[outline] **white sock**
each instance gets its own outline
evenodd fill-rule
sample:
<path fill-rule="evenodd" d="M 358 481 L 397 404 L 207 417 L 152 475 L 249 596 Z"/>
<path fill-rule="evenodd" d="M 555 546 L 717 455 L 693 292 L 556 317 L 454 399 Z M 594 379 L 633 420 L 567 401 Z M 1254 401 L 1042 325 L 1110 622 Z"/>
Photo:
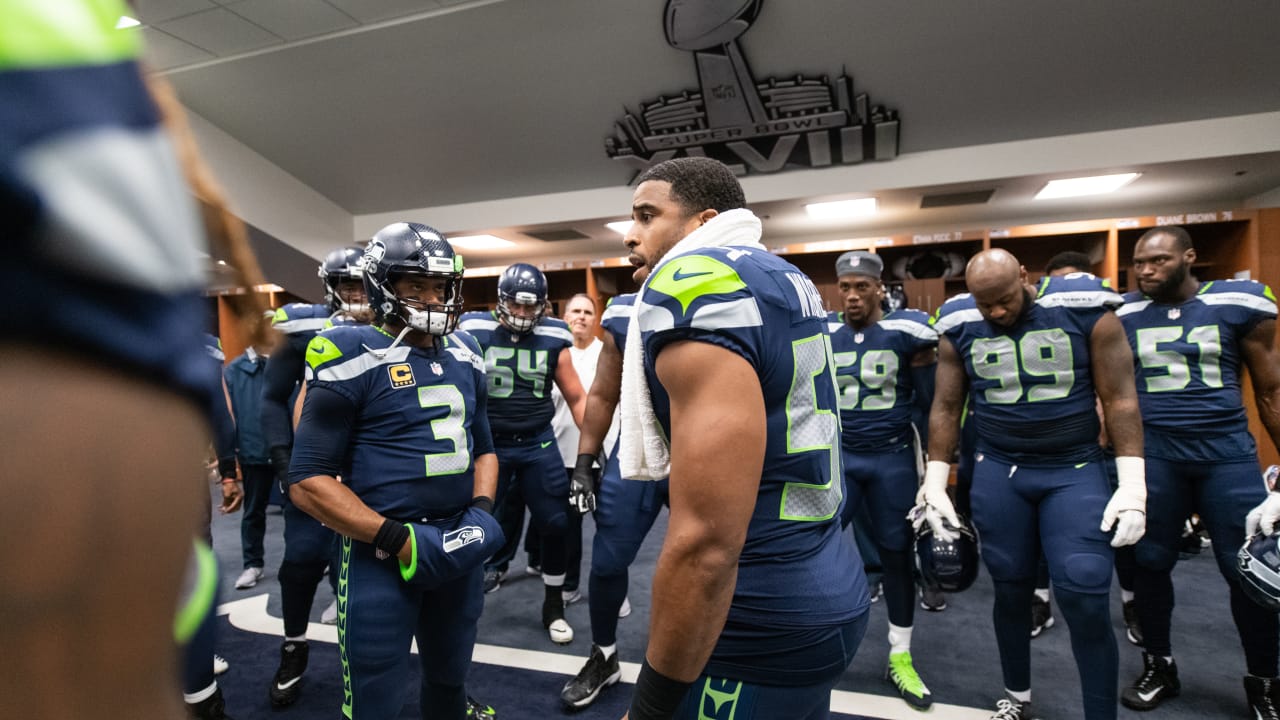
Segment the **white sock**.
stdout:
<path fill-rule="evenodd" d="M 1048 602 L 1050 598 L 1050 592 L 1049 588 L 1037 588 L 1034 595 L 1043 601 Z"/>
<path fill-rule="evenodd" d="M 1133 601 L 1134 597 L 1134 593 L 1131 591 L 1127 591 L 1122 589 L 1121 594 L 1122 602 L 1127 603 Z"/>
<path fill-rule="evenodd" d="M 303 636 L 299 636 L 293 637 L 286 636 L 285 639 L 286 642 L 299 642 L 304 643 L 308 640 L 304 634 Z"/>
<path fill-rule="evenodd" d="M 910 651 L 912 627 L 902 627 L 891 624 L 889 624 L 888 638 L 890 646 L 890 655 Z"/>
<path fill-rule="evenodd" d="M 542 577 L 545 585 L 549 587 L 563 587 L 566 575 L 564 573 L 557 575 L 549 575 L 544 573 Z"/>
<path fill-rule="evenodd" d="M 606 646 L 597 646 L 605 658 L 605 659 L 609 659 L 615 654 L 616 650 L 616 643 Z"/>
<path fill-rule="evenodd" d="M 1029 689 L 1025 691 L 1013 691 L 1006 688 L 1006 692 L 1008 696 L 1021 703 L 1029 703 L 1031 700 L 1031 690 Z"/>
<path fill-rule="evenodd" d="M 195 693 L 183 693 L 183 699 L 186 704 L 196 704 L 212 696 L 217 691 L 218 687 L 216 679 L 211 685 Z"/>

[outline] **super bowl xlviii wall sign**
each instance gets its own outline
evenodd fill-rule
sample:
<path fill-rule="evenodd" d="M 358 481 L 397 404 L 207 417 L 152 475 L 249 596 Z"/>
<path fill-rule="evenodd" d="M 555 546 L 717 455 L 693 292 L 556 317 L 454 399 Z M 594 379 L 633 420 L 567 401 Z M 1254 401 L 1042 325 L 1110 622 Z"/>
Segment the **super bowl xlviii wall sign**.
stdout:
<path fill-rule="evenodd" d="M 672 47 L 693 53 L 700 87 L 643 104 L 639 114 L 628 113 L 615 124 L 615 134 L 604 141 L 610 158 L 640 171 L 677 156 L 709 156 L 725 162 L 738 174 L 771 173 L 790 168 L 812 168 L 894 158 L 898 155 L 900 122 L 897 111 L 870 104 L 867 93 L 854 94 L 852 80 L 846 76 L 755 80 L 737 42 L 758 16 L 763 0 L 667 0 L 664 18 L 665 38 Z"/>

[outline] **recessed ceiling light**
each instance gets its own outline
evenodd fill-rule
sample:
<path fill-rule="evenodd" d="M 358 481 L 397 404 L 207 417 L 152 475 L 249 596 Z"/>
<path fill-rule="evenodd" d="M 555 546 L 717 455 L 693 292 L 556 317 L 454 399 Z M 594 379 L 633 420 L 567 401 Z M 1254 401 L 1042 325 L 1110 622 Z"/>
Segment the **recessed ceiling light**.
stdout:
<path fill-rule="evenodd" d="M 843 219 L 860 217 L 873 214 L 877 211 L 877 199 L 873 197 L 838 201 L 806 204 L 805 209 L 810 216 L 817 219 Z"/>
<path fill-rule="evenodd" d="M 1119 189 L 1135 180 L 1142 173 L 1125 173 L 1119 174 L 1052 180 L 1036 195 L 1035 199 L 1050 199 L 1074 197 L 1108 193 Z"/>
<path fill-rule="evenodd" d="M 448 241 L 451 245 L 465 249 L 474 250 L 483 250 L 510 247 L 516 244 L 512 242 L 492 235 L 474 235 L 470 236 L 447 237 Z"/>
<path fill-rule="evenodd" d="M 608 223 L 607 222 L 606 227 L 625 237 L 634 222 L 633 220 L 626 220 L 624 221 L 620 221 Z"/>
<path fill-rule="evenodd" d="M 218 260 L 217 263 L 219 265 L 226 266 L 228 263 L 224 260 Z"/>
<path fill-rule="evenodd" d="M 114 27 L 117 29 L 122 29 L 134 27 L 141 25 L 140 21 L 134 18 L 127 16 L 121 16 Z"/>

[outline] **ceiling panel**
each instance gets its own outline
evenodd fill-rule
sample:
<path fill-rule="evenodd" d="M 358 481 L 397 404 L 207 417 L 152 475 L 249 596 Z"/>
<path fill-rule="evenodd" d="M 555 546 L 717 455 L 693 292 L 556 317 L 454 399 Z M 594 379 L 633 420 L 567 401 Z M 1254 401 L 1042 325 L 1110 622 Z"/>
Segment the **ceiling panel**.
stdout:
<path fill-rule="evenodd" d="M 153 27 L 141 27 L 144 39 L 145 56 L 148 66 L 156 70 L 161 71 L 180 66 L 213 59 L 214 55 Z"/>
<path fill-rule="evenodd" d="M 213 8 L 215 4 L 209 0 L 134 0 L 131 4 L 136 14 L 136 18 L 145 24 L 154 24 Z"/>
<path fill-rule="evenodd" d="M 286 40 L 295 40 L 353 27 L 359 25 L 354 19 L 322 0 L 236 0 L 225 4 L 227 9 Z"/>
<path fill-rule="evenodd" d="M 330 4 L 363 23 L 371 23 L 440 8 L 441 4 L 434 0 L 327 0 Z"/>
<path fill-rule="evenodd" d="M 160 29 L 216 55 L 223 56 L 247 51 L 281 43 L 283 39 L 223 8 L 216 8 L 158 24 Z"/>

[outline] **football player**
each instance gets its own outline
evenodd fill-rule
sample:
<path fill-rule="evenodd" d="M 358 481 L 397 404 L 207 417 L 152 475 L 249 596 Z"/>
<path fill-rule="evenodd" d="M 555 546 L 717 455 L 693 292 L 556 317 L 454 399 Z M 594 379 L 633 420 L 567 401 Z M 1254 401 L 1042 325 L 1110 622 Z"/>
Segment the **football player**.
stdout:
<path fill-rule="evenodd" d="M 944 459 L 954 454 L 965 397 L 972 397 L 976 438 L 970 505 L 982 543 L 982 555 L 995 587 L 993 618 L 1007 697 L 999 700 L 993 720 L 1031 719 L 1030 658 L 1031 603 L 1040 551 L 1047 559 L 1058 604 L 1068 624 L 1081 683 L 1085 720 L 1115 719 L 1118 657 L 1110 621 L 1109 598 L 1114 547 L 1135 543 L 1143 532 L 1145 488 L 1143 474 L 1141 423 L 1132 373 L 1132 359 L 1120 322 L 1110 310 L 1121 303 L 1120 296 L 1093 276 L 1048 277 L 1032 288 L 1015 256 L 995 248 L 970 259 L 965 278 L 970 293 L 951 298 L 939 310 L 933 322 L 941 335 L 935 398 L 930 418 L 929 461 L 918 500 L 937 536 L 953 535 L 960 522 L 946 493 L 950 466 Z M 1117 454 L 1119 488 L 1112 494 L 1102 461 L 1095 393 Z"/>
<path fill-rule="evenodd" d="M 810 279 L 760 244 L 761 224 L 746 207 L 741 184 L 726 165 L 710 158 L 689 157 L 660 162 L 640 175 L 631 206 L 634 223 L 624 239 L 639 277 L 645 277 L 624 352 L 621 476 L 653 481 L 669 475 L 670 521 L 654 576 L 648 645 L 629 711 L 631 719 L 707 716 L 827 718 L 832 687 L 847 667 L 864 635 L 870 604 L 862 564 L 849 536 L 841 531 L 840 435 L 834 369 L 822 298 Z"/>
<path fill-rule="evenodd" d="M 1139 289 L 1125 295 L 1125 305 L 1118 311 L 1136 359 L 1148 468 L 1148 533 L 1136 547 L 1135 601 L 1143 638 L 1143 672 L 1121 695 L 1124 706 L 1144 711 L 1179 693 L 1180 683 L 1172 654 L 1170 631 L 1174 600 L 1171 573 L 1177 559 L 1184 521 L 1195 511 L 1208 529 L 1219 568 L 1229 587 L 1231 610 L 1244 650 L 1247 673 L 1243 682 L 1250 707 L 1257 718 L 1280 718 L 1280 681 L 1276 681 L 1280 634 L 1276 613 L 1253 603 L 1241 591 L 1234 555 L 1246 533 L 1246 517 L 1257 504 L 1267 533 L 1280 513 L 1280 496 L 1268 493 L 1258 481 L 1259 466 L 1255 442 L 1248 430 L 1241 388 L 1241 366 L 1247 367 L 1253 386 L 1259 415 L 1273 443 L 1280 441 L 1280 357 L 1274 348 L 1276 300 L 1268 286 L 1249 280 L 1199 282 L 1190 272 L 1196 256 L 1189 233 L 1182 227 L 1159 227 L 1146 232 L 1135 245 L 1133 270 Z M 1258 530 L 1257 516 L 1247 527 L 1250 534 Z"/>
<path fill-rule="evenodd" d="M 831 313 L 828 319 L 840 398 L 841 440 L 846 498 L 841 520 L 847 525 L 864 504 L 868 511 L 869 532 L 880 557 L 883 575 L 883 590 L 889 622 L 889 655 L 886 676 L 909 706 L 924 710 L 932 705 L 932 695 L 914 667 L 910 650 L 916 596 L 913 553 L 914 534 L 907 518 L 919 486 L 922 461 L 918 435 L 912 422 L 913 406 L 927 409 L 932 400 L 938 334 L 923 311 L 904 309 L 886 314 L 883 309 L 882 259 L 872 252 L 857 250 L 844 253 L 836 260 L 837 287 L 843 299 L 844 312 Z"/>
<path fill-rule="evenodd" d="M 563 587 L 566 573 L 566 541 L 569 485 L 555 441 L 551 420 L 555 410 L 550 394 L 552 382 L 559 388 L 577 424 L 581 424 L 585 395 L 571 359 L 572 336 L 565 322 L 547 316 L 547 278 L 533 265 L 517 262 L 504 270 L 498 279 L 498 304 L 493 312 L 471 312 L 464 314 L 459 327 L 475 337 L 482 349 L 489 386 L 489 421 L 498 458 L 497 504 L 501 509 L 507 492 L 516 486 L 527 504 L 536 530 L 539 534 L 545 596 L 542 611 L 542 624 L 555 644 L 567 644 L 573 640 L 573 630 L 564 617 Z M 501 579 L 502 567 L 491 564 L 486 582 L 492 587 Z M 498 512 L 505 528 L 515 524 L 515 519 Z M 514 545 L 520 533 L 517 529 L 507 543 Z"/>
<path fill-rule="evenodd" d="M 306 348 L 313 337 L 324 328 L 368 321 L 368 306 L 361 276 L 361 249 L 350 246 L 329 252 L 317 270 L 324 287 L 324 304 L 293 303 L 277 309 L 272 319 L 272 327 L 281 334 L 265 368 L 260 422 L 268 444 L 272 469 L 282 489 L 286 489 L 294 427 L 291 401 L 303 378 Z M 316 590 L 335 555 L 334 533 L 292 504 L 286 492 L 283 505 L 285 551 L 278 574 L 285 637 L 281 647 L 281 660 L 268 692 L 272 707 L 291 706 L 301 695 L 303 676 L 308 665 L 309 649 L 306 634 Z M 329 575 L 336 596 L 336 572 Z"/>
<path fill-rule="evenodd" d="M 315 336 L 307 347 L 308 386 L 290 465 L 291 502 L 340 535 L 339 638 L 344 683 L 343 715 L 352 720 L 382 720 L 399 716 L 409 675 L 410 644 L 417 639 L 421 668 L 420 707 L 423 716 L 461 720 L 474 714 L 464 688 L 483 604 L 483 562 L 504 539 L 492 512 L 497 466 L 487 420 L 484 366 L 478 345 L 463 332 L 453 332 L 462 311 L 462 260 L 438 231 L 417 223 L 395 223 L 374 234 L 364 257 L 364 286 L 377 317 L 378 326 L 352 325 L 334 327 Z"/>
<path fill-rule="evenodd" d="M 635 482 L 622 479 L 615 439 L 601 476 L 594 468 L 619 404 L 622 370 L 622 354 L 634 308 L 635 293 L 614 297 L 603 314 L 601 325 L 606 330 L 594 380 L 588 393 L 575 468 L 571 484 L 570 504 L 579 514 L 594 510 L 595 530 L 590 568 L 588 601 L 593 644 L 586 664 L 561 690 L 561 698 L 567 707 L 580 709 L 594 702 L 601 691 L 621 679 L 620 662 L 617 653 L 617 626 L 619 618 L 630 613 L 628 598 L 629 568 L 662 507 L 668 503 L 668 481 Z"/>

